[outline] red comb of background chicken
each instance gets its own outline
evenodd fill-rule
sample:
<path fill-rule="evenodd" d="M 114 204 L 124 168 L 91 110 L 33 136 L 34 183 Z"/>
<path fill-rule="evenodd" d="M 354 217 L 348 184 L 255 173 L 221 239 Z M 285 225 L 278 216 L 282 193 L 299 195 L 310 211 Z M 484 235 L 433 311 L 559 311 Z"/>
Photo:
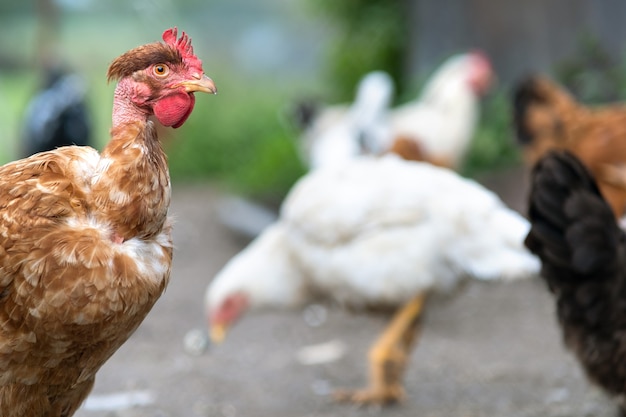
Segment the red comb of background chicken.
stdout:
<path fill-rule="evenodd" d="M 182 32 L 180 38 L 176 37 L 178 36 L 177 27 L 164 30 L 162 37 L 165 42 L 169 45 L 176 48 L 178 50 L 186 64 L 190 67 L 199 69 L 200 73 L 202 73 L 202 61 L 194 54 L 191 40 L 185 32 Z"/>

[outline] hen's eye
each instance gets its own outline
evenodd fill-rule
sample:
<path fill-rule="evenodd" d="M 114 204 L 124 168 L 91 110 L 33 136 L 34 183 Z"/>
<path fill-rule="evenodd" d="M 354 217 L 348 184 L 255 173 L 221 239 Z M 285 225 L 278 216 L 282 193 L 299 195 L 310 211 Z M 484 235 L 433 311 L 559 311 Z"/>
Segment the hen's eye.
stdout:
<path fill-rule="evenodd" d="M 158 64 L 153 67 L 153 71 L 155 75 L 161 77 L 166 76 L 169 72 L 169 68 L 164 64 Z"/>

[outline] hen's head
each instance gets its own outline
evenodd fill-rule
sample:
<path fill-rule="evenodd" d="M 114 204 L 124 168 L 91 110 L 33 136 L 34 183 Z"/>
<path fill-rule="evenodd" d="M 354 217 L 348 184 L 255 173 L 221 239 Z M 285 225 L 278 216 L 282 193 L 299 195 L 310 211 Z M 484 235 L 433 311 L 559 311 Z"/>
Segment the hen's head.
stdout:
<path fill-rule="evenodd" d="M 212 80 L 204 74 L 202 63 L 194 53 L 190 38 L 183 32 L 180 38 L 177 37 L 177 28 L 167 29 L 163 34 L 164 43 L 158 42 L 140 46 L 125 53 L 113 61 L 108 70 L 108 80 L 120 80 L 116 92 L 116 100 L 127 100 L 142 113 L 148 116 L 153 114 L 164 126 L 179 127 L 183 124 L 193 110 L 195 102 L 194 92 L 204 92 L 215 94 L 217 90 Z"/>

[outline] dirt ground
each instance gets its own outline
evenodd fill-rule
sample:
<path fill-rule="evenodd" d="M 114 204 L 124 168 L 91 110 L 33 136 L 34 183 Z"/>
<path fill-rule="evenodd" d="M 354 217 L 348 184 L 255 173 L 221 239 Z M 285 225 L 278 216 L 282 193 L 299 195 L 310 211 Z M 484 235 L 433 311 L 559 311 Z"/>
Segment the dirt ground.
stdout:
<path fill-rule="evenodd" d="M 413 353 L 406 380 L 407 399 L 404 403 L 388 408 L 357 408 L 332 402 L 327 394 L 336 388 L 359 387 L 365 383 L 367 374 L 366 359 L 368 347 L 385 325 L 385 318 L 373 315 L 355 315 L 330 306 L 316 306 L 300 311 L 268 313 L 246 317 L 231 333 L 225 342 L 199 355 L 190 354 L 183 340 L 191 330 L 204 328 L 202 301 L 205 288 L 213 275 L 246 243 L 217 222 L 214 209 L 217 195 L 210 186 L 178 186 L 174 190 L 172 212 L 177 218 L 175 233 L 176 252 L 170 286 L 141 327 L 100 371 L 93 394 L 76 416 L 83 417 L 327 417 L 334 416 L 445 417 L 595 417 L 616 415 L 611 402 L 586 382 L 572 356 L 564 350 L 554 316 L 554 304 L 541 281 L 529 281 L 506 284 L 471 283 L 454 297 L 431 299 L 419 344 Z M 487 185 L 501 192 L 506 202 L 517 208 L 523 207 L 524 185 L 519 183 L 520 171 L 514 170 L 485 180 Z M 328 362 L 308 365 L 297 358 L 302 348 L 327 342 L 339 348 Z"/>

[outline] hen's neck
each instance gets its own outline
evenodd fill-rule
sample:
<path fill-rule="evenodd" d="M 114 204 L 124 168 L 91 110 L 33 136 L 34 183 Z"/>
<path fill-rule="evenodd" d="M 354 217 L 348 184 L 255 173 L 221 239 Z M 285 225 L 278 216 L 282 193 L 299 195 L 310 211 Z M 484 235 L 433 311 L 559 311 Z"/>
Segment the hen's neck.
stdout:
<path fill-rule="evenodd" d="M 102 152 L 97 174 L 92 185 L 92 191 L 96 197 L 97 217 L 112 226 L 113 240 L 127 240 L 134 237 L 147 238 L 152 237 L 159 233 L 166 219 L 170 198 L 170 182 L 166 156 L 161 147 L 153 123 L 147 120 L 148 114 L 137 107 L 129 99 L 129 90 L 118 86 L 115 96 L 113 115 L 113 126 L 111 130 L 111 139 Z"/>
<path fill-rule="evenodd" d="M 138 102 L 147 101 L 150 92 L 147 86 L 136 82 L 130 78 L 123 78 L 118 84 L 115 90 L 114 95 L 112 118 L 113 122 L 112 124 L 113 128 L 129 123 L 142 122 L 147 122 L 149 114 L 149 110 L 138 107 L 135 103 Z"/>

